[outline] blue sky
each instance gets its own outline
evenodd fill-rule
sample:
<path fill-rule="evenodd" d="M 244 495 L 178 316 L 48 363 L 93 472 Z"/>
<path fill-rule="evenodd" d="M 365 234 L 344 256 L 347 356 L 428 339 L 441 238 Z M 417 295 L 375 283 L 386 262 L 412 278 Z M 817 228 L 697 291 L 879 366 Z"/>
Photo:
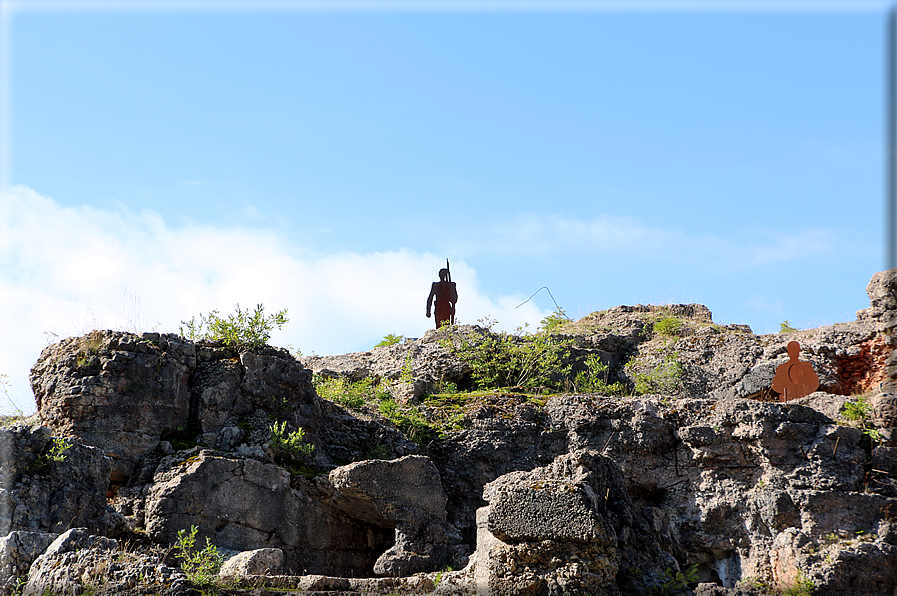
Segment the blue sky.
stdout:
<path fill-rule="evenodd" d="M 448 256 L 459 291 L 458 319 L 469 324 L 488 314 L 507 328 L 538 321 L 555 307 L 544 290 L 522 308 L 514 308 L 544 285 L 573 318 L 620 304 L 696 302 L 708 305 L 718 323 L 747 323 L 758 333 L 776 332 L 785 319 L 802 328 L 853 320 L 855 311 L 868 306 L 865 287 L 874 272 L 884 268 L 884 26 L 887 3 L 762 2 L 644 3 L 487 3 L 266 3 L 263 10 L 244 3 L 3 2 L 0 306 L 6 346 L 0 349 L 0 372 L 9 375 L 10 394 L 22 409 L 34 410 L 26 372 L 49 341 L 102 326 L 173 332 L 190 315 L 263 303 L 271 310 L 288 309 L 292 321 L 271 342 L 323 355 L 368 349 L 389 332 L 417 338 L 432 325 L 423 312 L 429 285 Z"/>

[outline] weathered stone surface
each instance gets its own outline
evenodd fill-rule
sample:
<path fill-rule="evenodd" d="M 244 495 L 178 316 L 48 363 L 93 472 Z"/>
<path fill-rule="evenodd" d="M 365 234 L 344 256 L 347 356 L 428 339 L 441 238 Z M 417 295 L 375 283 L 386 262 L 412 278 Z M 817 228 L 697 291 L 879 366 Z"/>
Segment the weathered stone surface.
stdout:
<path fill-rule="evenodd" d="M 644 550 L 657 549 L 657 544 L 641 544 L 632 527 L 636 520 L 621 474 L 612 461 L 594 451 L 580 450 L 558 457 L 551 465 L 528 472 L 515 472 L 501 477 L 484 488 L 483 496 L 490 504 L 478 511 L 478 537 L 474 575 L 478 594 L 620 594 L 617 579 L 623 549 L 637 546 Z M 656 581 L 657 564 L 669 561 L 675 568 L 675 561 L 668 555 L 652 565 L 638 567 L 643 573 L 636 585 L 627 583 L 627 589 L 640 591 Z"/>
<path fill-rule="evenodd" d="M 348 590 L 352 588 L 349 580 L 345 578 L 339 578 L 320 575 L 307 575 L 300 578 L 298 585 L 299 589 L 306 591 L 327 591 Z"/>
<path fill-rule="evenodd" d="M 477 328 L 470 326 L 460 326 L 452 331 L 429 330 L 424 338 L 416 341 L 376 348 L 369 351 L 336 356 L 311 356 L 300 359 L 303 365 L 320 375 L 358 380 L 369 377 L 393 380 L 395 397 L 403 401 L 416 400 L 425 394 L 433 392 L 444 382 L 465 383 L 465 374 L 469 374 L 469 369 L 442 344 L 460 334 L 475 333 Z"/>
<path fill-rule="evenodd" d="M 363 524 L 324 502 L 327 498 L 327 486 L 321 487 L 300 477 L 293 477 L 281 467 L 252 459 L 226 458 L 207 449 L 168 458 L 160 465 L 146 499 L 146 525 L 148 534 L 161 543 L 175 543 L 178 531 L 195 525 L 198 529 L 197 539 L 200 544 L 207 538 L 217 547 L 240 551 L 273 548 L 281 549 L 284 554 L 284 565 L 287 570 L 338 575 L 344 573 L 348 576 L 363 570 L 372 571 L 375 559 L 392 543 L 392 528 Z"/>
<path fill-rule="evenodd" d="M 815 587 L 814 594 L 825 596 L 845 596 L 858 594 L 879 595 L 891 595 L 897 590 L 897 547 L 873 536 L 858 535 L 853 532 L 831 533 L 821 538 L 815 538 L 796 528 L 790 528 L 775 536 L 770 554 L 774 586 L 783 589 L 795 586 L 801 576 L 808 579 Z"/>
<path fill-rule="evenodd" d="M 621 399 L 574 395 L 553 397 L 544 406 L 548 418 L 541 423 L 502 419 L 499 412 L 472 421 L 472 427 L 455 434 L 431 452 L 449 493 L 448 516 L 467 537 L 475 523 L 468 504 L 477 502 L 476 492 L 493 480 L 498 470 L 530 470 L 549 457 L 577 449 L 601 450 L 619 466 L 643 526 L 651 527 L 656 541 L 686 566 L 697 565 L 700 579 L 732 587 L 743 577 L 771 578 L 769 553 L 775 536 L 791 527 L 801 527 L 816 540 L 840 527 L 875 527 L 897 504 L 889 492 L 891 480 L 879 475 L 877 485 L 868 480 L 860 429 L 836 425 L 822 412 L 797 403 L 777 404 L 745 400 L 684 399 L 663 403 L 657 399 Z M 874 487 L 885 492 L 872 498 L 857 496 Z"/>
<path fill-rule="evenodd" d="M 440 568 L 460 554 L 461 540 L 457 530 L 445 520 L 445 497 L 438 472 L 427 457 L 411 455 L 392 461 L 375 460 L 347 465 L 332 471 L 328 479 L 336 491 L 331 498 L 335 505 L 356 519 L 372 524 L 395 527 L 395 544 L 378 558 L 373 570 L 379 575 L 401 576 Z"/>
<path fill-rule="evenodd" d="M 374 457 L 388 459 L 420 453 L 419 447 L 396 429 L 374 420 L 369 420 L 356 416 L 337 405 L 326 400 L 321 400 L 322 419 L 326 421 L 320 428 L 316 452 L 316 460 L 325 464 L 353 462 L 368 460 Z"/>
<path fill-rule="evenodd" d="M 59 532 L 73 525 L 84 526 L 100 534 L 108 529 L 105 495 L 108 486 L 111 462 L 100 450 L 69 441 L 66 449 L 54 455 L 52 451 L 54 444 L 50 429 L 42 426 L 14 425 L 0 430 L 0 484 L 0 535 L 19 530 L 38 532 Z"/>
<path fill-rule="evenodd" d="M 85 529 L 74 528 L 57 537 L 44 553 L 38 557 L 30 569 L 27 582 L 22 592 L 22 596 L 44 596 L 48 594 L 80 594 L 84 593 L 105 594 L 152 593 L 161 596 L 190 596 L 194 593 L 183 573 L 177 570 L 162 565 L 158 558 L 140 554 L 119 551 L 117 543 L 102 537 L 90 535 Z"/>
<path fill-rule="evenodd" d="M 31 381 L 42 422 L 58 434 L 101 449 L 114 460 L 112 478 L 116 481 L 127 479 L 142 456 L 156 449 L 162 433 L 187 424 L 190 405 L 189 375 L 195 366 L 195 345 L 176 335 L 144 334 L 140 336 L 114 331 L 95 331 L 83 337 L 65 339 L 46 348 L 31 371 Z"/>
<path fill-rule="evenodd" d="M 271 575 L 279 575 L 282 571 L 284 560 L 284 554 L 281 549 L 273 548 L 265 548 L 242 552 L 229 558 L 223 564 L 218 574 L 223 577 L 232 576 Z"/>
<path fill-rule="evenodd" d="M 877 427 L 897 428 L 897 394 L 891 393 L 878 393 L 869 401 L 873 409 L 873 422 Z"/>
<path fill-rule="evenodd" d="M 43 553 L 56 537 L 56 534 L 41 532 L 34 532 L 14 531 L 0 539 L 0 595 L 9 596 L 16 589 L 18 581 L 25 578 L 32 564 L 39 555 Z"/>
<path fill-rule="evenodd" d="M 867 319 L 880 320 L 892 313 L 897 312 L 897 269 L 890 269 L 875 273 L 866 288 L 866 292 L 870 300 L 870 307 L 857 312 L 857 318 L 861 320 Z"/>
<path fill-rule="evenodd" d="M 258 410 L 281 415 L 288 414 L 295 424 L 304 428 L 310 441 L 314 442 L 318 433 L 321 415 L 319 402 L 311 383 L 312 374 L 286 351 L 267 347 L 251 352 L 241 352 L 237 358 L 215 359 L 221 349 L 201 345 L 199 362 L 191 386 L 198 399 L 197 418 L 203 433 L 218 433 L 229 424 Z"/>

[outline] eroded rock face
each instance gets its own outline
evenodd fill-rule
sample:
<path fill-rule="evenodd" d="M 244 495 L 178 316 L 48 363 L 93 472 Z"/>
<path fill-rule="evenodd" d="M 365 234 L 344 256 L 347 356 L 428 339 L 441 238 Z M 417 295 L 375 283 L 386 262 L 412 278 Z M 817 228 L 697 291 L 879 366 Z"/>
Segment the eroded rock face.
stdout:
<path fill-rule="evenodd" d="M 98 449 L 71 442 L 63 449 L 55 444 L 49 428 L 40 426 L 14 425 L 0 430 L 0 483 L 0 534 L 5 535 L 12 531 L 21 530 L 32 532 L 59 532 L 73 525 L 84 526 L 97 533 L 104 533 L 108 527 L 105 496 L 112 462 Z"/>
<path fill-rule="evenodd" d="M 446 501 L 438 472 L 427 457 L 411 455 L 392 461 L 374 460 L 347 465 L 331 472 L 328 479 L 336 491 L 331 498 L 335 505 L 356 519 L 373 524 L 394 526 L 395 530 L 395 544 L 377 559 L 374 570 L 377 575 L 402 576 L 441 568 L 447 563 L 458 564 L 457 558 L 463 556 L 463 546 L 457 530 L 446 521 L 445 507 Z"/>
<path fill-rule="evenodd" d="M 3 458 L 0 522 L 9 530 L 57 531 L 74 520 L 97 535 L 114 521 L 104 504 L 111 475 L 110 500 L 130 529 L 142 526 L 163 545 L 173 542 L 179 530 L 200 527 L 199 539 L 234 550 L 273 549 L 283 551 L 285 572 L 354 576 L 431 571 L 460 558 L 460 542 L 485 554 L 479 576 L 494 593 L 574 593 L 578 590 L 639 590 L 636 569 L 647 586 L 658 578 L 660 568 L 696 565 L 699 579 L 731 591 L 740 579 L 753 576 L 785 588 L 800 571 L 815 580 L 818 594 L 893 593 L 897 530 L 891 522 L 897 507 L 893 332 L 897 318 L 896 270 L 875 275 L 867 290 L 872 305 L 854 322 L 784 335 L 756 336 L 747 329 L 712 325 L 709 311 L 698 305 L 616 307 L 595 315 L 589 334 L 571 337 L 573 358 L 598 355 L 618 379 L 655 372 L 673 355 L 681 371 L 665 394 L 628 398 L 567 394 L 541 401 L 513 394 L 493 395 L 488 404 L 465 413 L 463 429 L 425 447 L 430 458 L 405 456 L 422 452 L 389 425 L 357 416 L 313 394 L 310 371 L 283 350 L 266 348 L 243 354 L 216 344 L 187 342 L 176 336 L 96 332 L 49 347 L 31 373 L 42 417 L 52 427 L 0 431 Z M 456 339 L 452 331 L 433 331 L 421 340 L 356 355 L 307 359 L 305 364 L 323 374 L 391 379 L 410 401 L 444 381 L 463 382 L 466 371 L 445 346 Z M 793 338 L 822 381 L 821 391 L 786 404 L 776 403 L 768 387 Z M 316 447 L 309 465 L 331 476 L 310 479 L 274 464 L 268 444 L 273 420 L 287 422 L 287 432 L 301 426 Z M 837 424 L 844 394 L 868 392 L 882 444 L 872 444 L 860 429 Z M 92 578 L 109 558 L 91 545 L 82 559 L 75 552 L 55 553 L 55 565 L 71 565 Z M 100 448 L 72 445 L 67 462 L 42 465 L 53 432 Z M 652 343 L 652 317 L 683 317 L 680 336 Z M 169 433 L 184 426 L 192 429 L 185 442 L 212 447 L 185 451 Z M 361 461 L 377 455 L 393 461 Z"/>
<path fill-rule="evenodd" d="M 44 532 L 34 532 L 14 531 L 0 539 L 0 595 L 9 596 L 16 589 L 16 585 L 19 579 L 26 577 L 32 564 L 47 548 L 58 535 Z"/>
<path fill-rule="evenodd" d="M 293 477 L 281 467 L 247 458 L 227 458 L 208 450 L 200 450 L 190 455 L 169 458 L 160 465 L 146 499 L 147 533 L 160 543 L 175 543 L 178 531 L 195 525 L 198 529 L 198 543 L 204 543 L 206 538 L 219 547 L 239 551 L 273 548 L 283 550 L 285 568 L 295 573 L 307 572 L 334 575 L 351 575 L 363 570 L 372 570 L 376 557 L 391 545 L 392 529 L 363 523 L 349 517 L 342 511 L 325 503 L 329 495 L 328 486 L 320 487 L 302 477 Z"/>
<path fill-rule="evenodd" d="M 626 589 L 640 591 L 657 582 L 663 563 L 677 570 L 675 559 L 661 550 L 656 540 L 649 536 L 650 532 L 636 532 L 633 527 L 643 521 L 636 517 L 621 474 L 612 461 L 591 450 L 580 450 L 557 457 L 551 465 L 526 472 L 516 472 L 505 475 L 486 485 L 482 495 L 490 504 L 477 512 L 478 540 L 475 564 L 475 577 L 478 594 L 619 594 L 618 581 L 623 552 L 637 550 L 654 558 L 639 561 L 640 578 L 626 578 Z M 630 563 L 636 553 L 630 552 L 626 558 Z"/>
<path fill-rule="evenodd" d="M 101 449 L 113 459 L 112 479 L 121 482 L 131 474 L 141 458 L 156 448 L 162 434 L 187 424 L 190 411 L 189 378 L 195 366 L 195 345 L 176 335 L 149 333 L 138 336 L 121 332 L 95 331 L 83 337 L 65 339 L 46 348 L 31 371 L 31 381 L 42 422 L 58 434 Z"/>
<path fill-rule="evenodd" d="M 211 342 L 192 342 L 175 335 L 141 334 L 104 331 L 65 340 L 47 348 L 31 372 L 41 420 L 56 433 L 99 448 L 112 458 L 111 482 L 124 484 L 137 470 L 144 458 L 159 448 L 173 449 L 166 437 L 178 436 L 182 442 L 203 444 L 224 451 L 266 457 L 271 421 L 286 421 L 288 433 L 303 427 L 306 442 L 317 446 L 311 458 L 322 467 L 368 458 L 375 446 L 380 457 L 395 457 L 418 452 L 417 446 L 391 427 L 354 417 L 337 406 L 319 399 L 311 383 L 312 374 L 285 350 L 265 346 L 245 353 Z"/>
<path fill-rule="evenodd" d="M 89 593 L 104 594 L 153 593 L 162 596 L 189 596 L 194 593 L 183 572 L 162 565 L 158 558 L 136 553 L 124 553 L 119 551 L 116 541 L 92 535 L 82 528 L 74 528 L 57 537 L 34 563 L 29 571 L 27 583 L 22 592 L 23 596 L 43 596 L 47 594 L 76 594 Z"/>
<path fill-rule="evenodd" d="M 656 399 L 621 399 L 574 395 L 551 398 L 546 405 L 547 420 L 527 423 L 495 417 L 477 420 L 475 426 L 447 439 L 433 458 L 449 491 L 448 516 L 466 537 L 477 522 L 468 509 L 481 492 L 489 500 L 489 472 L 516 465 L 522 478 L 547 457 L 581 449 L 603 452 L 620 468 L 636 517 L 643 519 L 642 527 L 650 527 L 658 545 L 686 566 L 696 565 L 700 579 L 731 587 L 747 576 L 773 578 L 783 586 L 792 581 L 798 567 L 833 582 L 847 581 L 845 574 L 829 573 L 825 558 L 813 554 L 831 533 L 862 531 L 867 536 L 875 535 L 864 549 L 879 553 L 870 559 L 889 561 L 891 547 L 883 528 L 890 511 L 897 511 L 897 493 L 887 477 L 874 475 L 861 430 L 836 424 L 821 412 L 794 402 L 782 404 L 742 400 L 675 400 L 665 404 Z M 795 529 L 806 537 L 800 545 L 804 558 L 776 558 L 778 535 Z M 834 593 L 843 588 L 832 583 L 826 587 Z M 516 535 L 496 527 L 499 534 Z M 538 523 L 523 525 L 538 529 Z"/>

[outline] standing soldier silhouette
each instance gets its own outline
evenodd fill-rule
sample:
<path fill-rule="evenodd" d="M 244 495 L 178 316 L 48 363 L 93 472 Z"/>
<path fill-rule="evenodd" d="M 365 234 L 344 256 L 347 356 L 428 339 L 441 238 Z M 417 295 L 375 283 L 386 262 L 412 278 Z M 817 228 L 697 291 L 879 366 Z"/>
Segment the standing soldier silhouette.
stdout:
<path fill-rule="evenodd" d="M 437 329 L 446 324 L 454 324 L 455 304 L 457 301 L 457 292 L 455 283 L 451 281 L 448 258 L 446 264 L 446 268 L 440 270 L 439 275 L 440 281 L 432 283 L 431 290 L 427 300 L 426 316 L 431 318 L 431 306 L 435 296 L 435 324 Z"/>

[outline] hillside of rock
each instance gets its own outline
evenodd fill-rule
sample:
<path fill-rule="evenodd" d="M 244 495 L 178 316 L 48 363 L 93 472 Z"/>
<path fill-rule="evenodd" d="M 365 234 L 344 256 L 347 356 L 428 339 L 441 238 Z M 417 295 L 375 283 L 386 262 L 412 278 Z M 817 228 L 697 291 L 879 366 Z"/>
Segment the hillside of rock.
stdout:
<path fill-rule="evenodd" d="M 354 354 L 296 359 L 285 350 L 269 347 L 245 350 L 170 334 L 97 331 L 48 346 L 31 371 L 40 420 L 14 422 L 0 430 L 0 525 L 0 592 L 187 594 L 208 584 L 181 570 L 171 546 L 193 528 L 197 545 L 213 545 L 227 557 L 219 590 L 246 594 L 257 589 L 351 593 L 528 594 L 771 594 L 811 587 L 820 595 L 893 594 L 897 591 L 897 404 L 892 336 L 897 320 L 897 269 L 875 274 L 867 289 L 871 304 L 852 322 L 786 334 L 756 336 L 744 325 L 719 326 L 703 305 L 621 306 L 560 325 L 544 337 L 565 347 L 543 385 L 476 391 L 477 369 L 460 348 L 499 337 L 484 327 L 464 326 L 429 332 L 422 338 Z M 776 367 L 786 361 L 788 343 L 795 340 L 820 379 L 818 391 L 787 402 L 771 388 Z M 361 403 L 321 398 L 324 381 L 377 387 L 378 398 Z M 582 375 L 600 362 L 601 383 L 584 388 Z"/>

